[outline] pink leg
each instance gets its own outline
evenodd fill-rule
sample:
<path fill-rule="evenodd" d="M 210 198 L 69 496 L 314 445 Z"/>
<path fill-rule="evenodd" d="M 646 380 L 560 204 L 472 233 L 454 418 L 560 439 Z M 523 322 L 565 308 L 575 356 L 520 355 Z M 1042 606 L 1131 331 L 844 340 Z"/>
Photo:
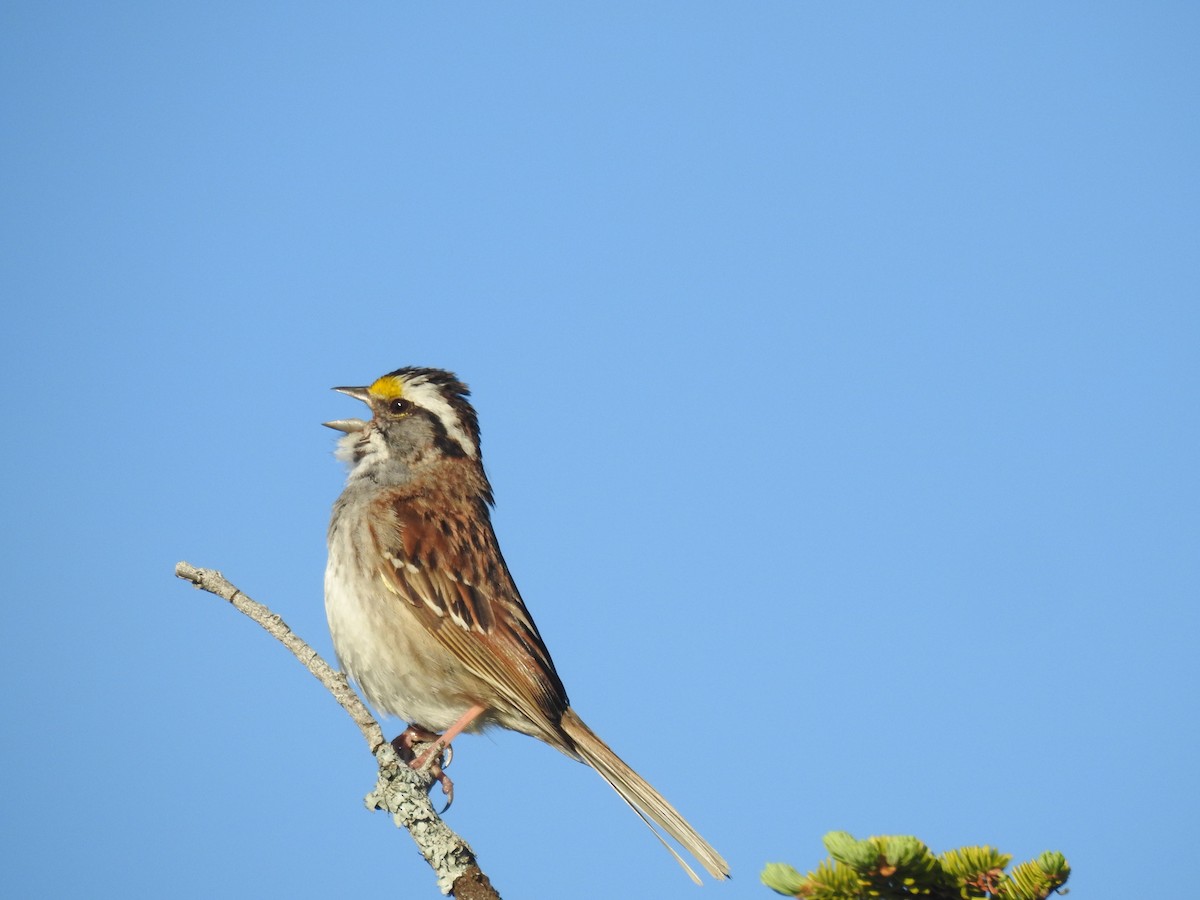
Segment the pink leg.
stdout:
<path fill-rule="evenodd" d="M 434 746 L 412 762 L 412 768 L 420 768 L 424 766 L 432 755 L 449 749 L 450 742 L 456 737 L 480 715 L 486 710 L 484 706 L 476 704 L 468 709 L 460 718 L 435 741 Z"/>

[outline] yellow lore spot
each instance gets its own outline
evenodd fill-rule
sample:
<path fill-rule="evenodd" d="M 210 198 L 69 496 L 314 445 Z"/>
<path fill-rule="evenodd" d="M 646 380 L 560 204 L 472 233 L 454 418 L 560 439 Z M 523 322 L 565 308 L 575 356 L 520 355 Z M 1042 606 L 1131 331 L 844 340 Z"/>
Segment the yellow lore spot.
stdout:
<path fill-rule="evenodd" d="M 399 377 L 389 375 L 377 379 L 368 389 L 372 396 L 385 400 L 393 400 L 402 396 L 403 390 L 403 382 Z"/>

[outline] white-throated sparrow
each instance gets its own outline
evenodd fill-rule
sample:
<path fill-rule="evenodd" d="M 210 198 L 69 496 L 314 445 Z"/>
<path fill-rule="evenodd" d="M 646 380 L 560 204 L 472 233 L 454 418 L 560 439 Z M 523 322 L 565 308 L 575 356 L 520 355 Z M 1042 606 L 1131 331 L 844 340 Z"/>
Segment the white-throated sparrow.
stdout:
<path fill-rule="evenodd" d="M 653 821 L 695 857 L 716 879 L 728 877 L 729 866 L 671 805 L 588 728 L 571 707 L 550 656 L 506 566 L 490 521 L 491 489 L 481 460 L 478 422 L 465 385 L 449 371 L 414 367 L 398 369 L 367 386 L 335 388 L 368 404 L 372 419 L 347 419 L 324 423 L 344 433 L 336 454 L 349 465 L 348 483 L 332 509 L 325 588 L 328 620 L 339 661 L 377 709 L 407 721 L 418 735 L 442 731 L 445 745 L 462 730 L 477 731 L 494 724 L 530 735 L 595 768 L 648 825 Z"/>

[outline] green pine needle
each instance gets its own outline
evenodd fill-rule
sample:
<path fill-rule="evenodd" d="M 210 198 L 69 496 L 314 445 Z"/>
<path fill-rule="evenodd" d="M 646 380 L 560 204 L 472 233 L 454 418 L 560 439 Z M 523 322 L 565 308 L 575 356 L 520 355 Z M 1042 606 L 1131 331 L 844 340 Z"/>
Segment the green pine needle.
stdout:
<path fill-rule="evenodd" d="M 1012 857 L 989 846 L 971 846 L 950 850 L 935 857 L 926 845 L 911 835 L 875 836 L 860 841 L 845 831 L 829 832 L 822 841 L 831 856 L 821 862 L 815 870 L 803 875 L 789 864 L 771 863 L 761 872 L 763 884 L 782 895 L 810 900 L 897 900 L 920 897 L 929 900 L 1045 900 L 1065 884 L 1071 871 L 1063 854 L 1053 851 L 1043 853 L 1037 860 L 1025 862 L 1006 872 Z"/>

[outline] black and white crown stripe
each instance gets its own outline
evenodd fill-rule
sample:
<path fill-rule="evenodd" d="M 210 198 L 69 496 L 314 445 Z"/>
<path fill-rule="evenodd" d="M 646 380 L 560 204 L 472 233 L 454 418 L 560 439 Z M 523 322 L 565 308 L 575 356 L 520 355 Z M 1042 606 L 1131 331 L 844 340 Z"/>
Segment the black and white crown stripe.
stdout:
<path fill-rule="evenodd" d="M 467 388 L 448 373 L 437 370 L 402 370 L 393 373 L 403 381 L 403 397 L 434 415 L 441 424 L 448 438 L 458 445 L 465 455 L 473 459 L 479 457 L 478 432 L 473 409 L 464 398 Z M 447 393 L 452 391 L 453 403 Z"/>

